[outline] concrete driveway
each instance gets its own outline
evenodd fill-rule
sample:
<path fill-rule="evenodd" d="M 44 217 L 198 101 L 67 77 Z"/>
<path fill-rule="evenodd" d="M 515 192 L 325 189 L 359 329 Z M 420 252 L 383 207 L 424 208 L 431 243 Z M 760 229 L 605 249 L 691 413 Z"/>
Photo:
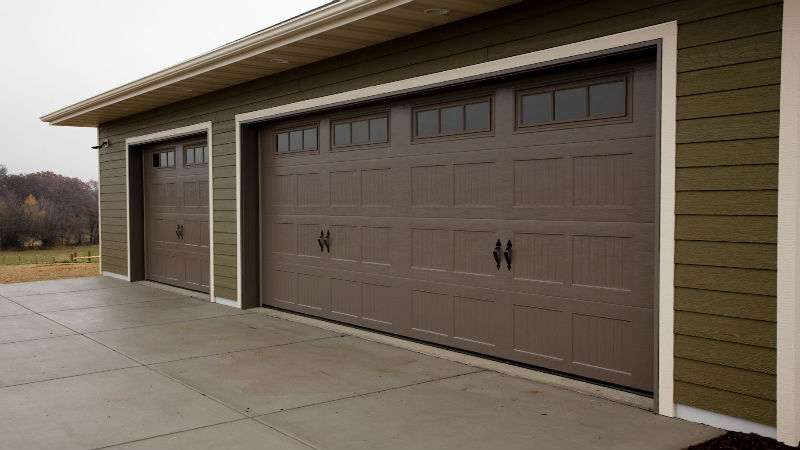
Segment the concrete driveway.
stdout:
<path fill-rule="evenodd" d="M 584 449 L 599 448 L 654 448 L 677 449 L 718 436 L 721 430 L 657 415 L 639 408 L 337 332 L 253 312 L 247 312 L 155 288 L 102 277 L 0 285 L 0 448 L 239 448 L 246 449 L 365 448 L 493 449 L 512 448 Z"/>

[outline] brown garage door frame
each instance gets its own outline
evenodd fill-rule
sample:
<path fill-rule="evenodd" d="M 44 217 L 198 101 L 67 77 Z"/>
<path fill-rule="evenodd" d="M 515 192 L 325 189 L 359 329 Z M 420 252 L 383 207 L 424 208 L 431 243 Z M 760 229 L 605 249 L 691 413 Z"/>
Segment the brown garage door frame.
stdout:
<path fill-rule="evenodd" d="M 149 145 L 184 138 L 205 137 L 209 150 L 208 176 L 209 188 L 209 231 L 210 235 L 209 250 L 209 298 L 212 302 L 217 301 L 214 292 L 213 215 L 213 151 L 211 131 L 211 122 L 205 122 L 184 127 L 166 130 L 159 132 L 127 138 L 125 142 L 126 147 L 127 203 L 128 230 L 127 234 L 128 268 L 127 280 L 133 282 L 146 280 L 145 262 L 146 258 L 144 186 L 144 172 L 142 154 L 143 149 Z"/>
<path fill-rule="evenodd" d="M 662 260 L 661 225 L 663 221 L 661 214 L 662 175 L 661 171 L 663 122 L 664 56 L 663 38 L 649 38 L 642 41 L 516 67 L 509 69 L 459 78 L 457 82 L 436 82 L 419 87 L 394 90 L 386 94 L 353 96 L 349 99 L 318 106 L 301 107 L 294 109 L 271 108 L 271 113 L 257 111 L 236 116 L 238 135 L 237 152 L 239 206 L 238 215 L 240 243 L 239 248 L 239 305 L 244 308 L 260 307 L 260 282 L 261 240 L 260 234 L 261 182 L 257 126 L 270 122 L 362 104 L 377 102 L 459 86 L 498 80 L 503 78 L 566 65 L 614 56 L 650 48 L 656 51 L 656 140 L 654 178 L 655 231 L 654 236 L 654 327 L 654 372 L 654 412 L 674 417 L 674 405 L 672 401 L 672 364 L 667 367 L 668 379 L 660 371 L 660 363 L 664 362 L 661 349 L 664 342 L 664 328 L 668 328 L 669 338 L 672 339 L 672 315 L 667 322 L 662 322 L 661 281 L 663 267 Z M 654 33 L 669 37 L 677 34 L 675 30 L 667 29 L 675 23 L 663 24 L 664 29 Z M 676 50 L 670 41 L 669 54 L 672 58 Z M 671 311 L 673 299 L 670 295 L 668 306 Z M 667 402 L 658 402 L 661 396 L 668 398 Z M 669 80 L 674 82 L 674 74 L 670 74 Z M 669 349 L 671 359 L 673 350 L 670 344 Z M 674 118 L 674 105 L 670 115 Z M 671 270 L 668 277 L 672 283 Z"/>

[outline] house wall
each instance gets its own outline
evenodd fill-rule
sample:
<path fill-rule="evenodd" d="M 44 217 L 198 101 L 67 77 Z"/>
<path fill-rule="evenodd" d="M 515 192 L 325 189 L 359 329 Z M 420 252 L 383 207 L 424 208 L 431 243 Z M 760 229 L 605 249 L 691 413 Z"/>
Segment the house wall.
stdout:
<path fill-rule="evenodd" d="M 99 135 L 113 143 L 100 154 L 103 270 L 127 275 L 124 139 L 206 121 L 213 122 L 214 249 L 216 297 L 236 299 L 235 114 L 501 58 L 669 21 L 678 20 L 677 177 L 675 283 L 675 402 L 771 425 L 775 423 L 777 149 L 780 67 L 781 3 L 767 0 L 718 0 L 713 2 L 646 0 L 607 0 L 595 1 L 528 2 L 434 29 L 101 125 Z"/>

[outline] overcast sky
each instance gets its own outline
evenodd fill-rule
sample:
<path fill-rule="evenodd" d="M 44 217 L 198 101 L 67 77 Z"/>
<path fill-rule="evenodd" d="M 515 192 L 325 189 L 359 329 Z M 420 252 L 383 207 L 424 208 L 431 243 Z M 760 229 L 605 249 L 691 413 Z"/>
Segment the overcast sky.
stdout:
<path fill-rule="evenodd" d="M 207 0 L 24 0 L 4 3 L 0 21 L 0 38 L 2 53 L 0 60 L 0 163 L 6 165 L 10 173 L 26 173 L 47 170 L 85 180 L 97 179 L 97 153 L 91 147 L 97 143 L 96 128 L 51 126 L 40 121 L 41 116 L 185 60 L 323 4 L 327 0 L 229 0 L 213 3 Z"/>

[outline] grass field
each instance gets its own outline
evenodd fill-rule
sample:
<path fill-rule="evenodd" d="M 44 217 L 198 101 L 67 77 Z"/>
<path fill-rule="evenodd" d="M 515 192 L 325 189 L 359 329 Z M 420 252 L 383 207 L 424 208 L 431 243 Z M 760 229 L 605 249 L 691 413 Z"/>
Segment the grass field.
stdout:
<path fill-rule="evenodd" d="M 0 251 L 0 265 L 39 264 L 43 264 L 63 262 L 70 262 L 70 253 L 78 253 L 78 257 L 86 257 L 91 251 L 91 255 L 95 256 L 99 254 L 98 245 L 92 245 L 89 246 L 63 247 L 43 250 L 41 249 L 36 249 L 21 251 Z M 82 262 L 86 262 L 89 260 L 78 260 Z M 96 258 L 92 261 L 97 262 Z"/>
<path fill-rule="evenodd" d="M 96 276 L 100 276 L 99 267 L 99 263 L 82 263 L 78 264 L 70 263 L 60 263 L 56 264 L 25 264 L 0 266 L 0 284 L 74 278 Z"/>

